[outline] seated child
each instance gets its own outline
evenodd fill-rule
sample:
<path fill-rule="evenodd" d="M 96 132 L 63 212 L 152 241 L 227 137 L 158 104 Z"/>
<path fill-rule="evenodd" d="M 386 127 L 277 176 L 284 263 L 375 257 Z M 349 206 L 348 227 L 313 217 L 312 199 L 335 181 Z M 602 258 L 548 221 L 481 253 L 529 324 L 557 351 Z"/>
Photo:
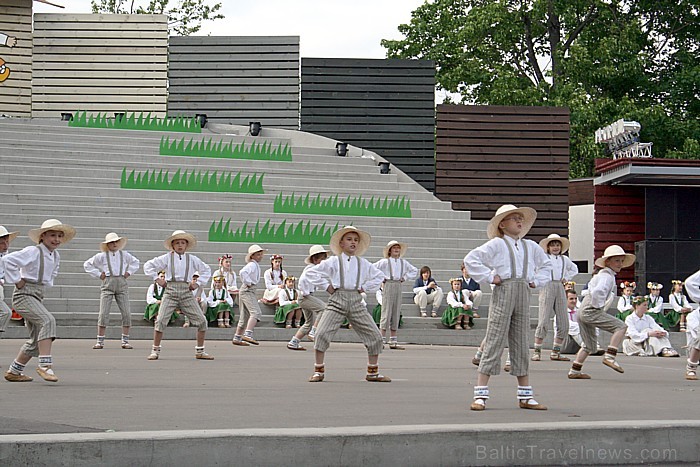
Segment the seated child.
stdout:
<path fill-rule="evenodd" d="M 233 313 L 233 299 L 227 289 L 225 280 L 222 271 L 216 271 L 213 277 L 213 283 L 214 287 L 210 292 L 207 301 L 208 308 L 206 313 L 208 321 L 216 320 L 218 328 L 230 328 L 231 317 Z"/>
<path fill-rule="evenodd" d="M 664 302 L 663 297 L 659 294 L 664 285 L 654 282 L 648 282 L 647 287 L 650 292 L 648 298 L 649 303 L 648 306 L 648 313 L 660 326 L 666 330 L 670 329 L 672 325 L 668 317 L 664 312 Z"/>
<path fill-rule="evenodd" d="M 277 305 L 279 301 L 279 294 L 285 287 L 285 283 L 284 279 L 288 276 L 286 271 L 282 267 L 283 255 L 276 254 L 271 256 L 271 268 L 267 269 L 264 274 L 264 278 L 266 289 L 264 292 L 262 299 L 262 303 L 269 305 Z"/>
<path fill-rule="evenodd" d="M 567 315 L 569 323 L 568 335 L 566 337 L 562 345 L 561 353 L 568 354 L 574 354 L 578 352 L 582 343 L 577 315 L 578 310 L 577 305 L 578 299 L 576 291 L 570 288 L 566 290 L 567 304 Z M 556 331 L 556 323 L 555 321 L 554 326 Z"/>
<path fill-rule="evenodd" d="M 462 284 L 462 278 L 453 278 L 449 280 L 452 289 L 448 294 L 446 300 L 448 305 L 442 316 L 441 320 L 442 324 L 448 327 L 453 327 L 457 330 L 467 330 L 473 328 L 473 316 L 472 303 L 468 296 L 470 292 L 461 288 Z"/>
<path fill-rule="evenodd" d="M 296 282 L 296 277 L 290 276 L 285 278 L 284 284 L 285 286 L 278 295 L 279 306 L 274 317 L 275 324 L 285 324 L 285 328 L 297 328 L 297 321 L 301 325 L 302 310 L 299 304 L 300 292 L 295 286 Z"/>
<path fill-rule="evenodd" d="M 419 306 L 421 317 L 427 317 L 427 306 L 432 303 L 432 308 L 431 317 L 437 317 L 437 312 L 442 301 L 444 295 L 442 290 L 432 276 L 431 269 L 427 266 L 423 266 L 420 270 L 420 277 L 417 278 L 414 284 L 414 303 Z"/>
<path fill-rule="evenodd" d="M 663 329 L 653 318 L 646 314 L 648 309 L 648 297 L 644 296 L 636 296 L 631 300 L 635 311 L 626 318 L 625 323 L 627 325 L 626 338 L 622 343 L 624 353 L 629 356 L 649 356 L 678 357 L 679 355 L 672 347 L 668 337 L 668 332 Z"/>
<path fill-rule="evenodd" d="M 239 291 L 237 284 L 237 277 L 235 271 L 232 270 L 232 255 L 228 254 L 225 254 L 218 258 L 219 264 L 219 269 L 214 273 L 218 272 L 222 274 L 225 286 L 226 289 L 234 300 L 234 307 L 236 306 L 235 301 L 238 295 Z M 212 281 L 211 287 L 213 290 L 214 284 Z"/>
<path fill-rule="evenodd" d="M 210 319 L 208 315 L 208 301 L 207 296 L 204 290 L 204 286 L 198 283 L 198 280 L 200 276 L 198 271 L 192 275 L 191 284 L 193 288 L 192 293 L 203 314 L 208 322 L 217 320 L 215 314 Z M 184 322 L 182 327 L 186 328 L 190 327 L 190 321 L 187 315 L 184 315 Z"/>
<path fill-rule="evenodd" d="M 618 301 L 617 308 L 618 312 L 615 316 L 619 319 L 624 321 L 633 311 L 632 300 L 632 296 L 633 292 L 636 287 L 636 283 L 633 282 L 624 281 L 620 283 L 620 287 L 623 291 Z"/>
<path fill-rule="evenodd" d="M 165 287 L 161 287 L 155 280 L 149 287 L 146 297 L 146 303 L 147 303 L 144 314 L 144 320 L 146 320 L 154 323 L 157 318 L 161 302 L 165 291 Z M 174 313 L 170 320 L 169 324 L 175 321 L 179 317 L 179 313 Z M 165 271 L 159 271 L 158 276 L 159 279 L 165 280 Z"/>
<path fill-rule="evenodd" d="M 672 280 L 672 292 L 669 296 L 669 302 L 673 308 L 673 312 L 669 313 L 669 315 L 674 323 L 680 323 L 680 332 L 686 332 L 687 328 L 686 323 L 687 315 L 692 312 L 692 308 L 687 298 L 683 292 L 684 283 L 679 280 Z"/>
<path fill-rule="evenodd" d="M 461 267 L 462 276 L 461 281 L 461 289 L 468 291 L 468 297 L 472 302 L 473 318 L 480 318 L 478 311 L 483 296 L 479 283 L 474 280 L 469 274 L 465 265 L 462 262 Z"/>

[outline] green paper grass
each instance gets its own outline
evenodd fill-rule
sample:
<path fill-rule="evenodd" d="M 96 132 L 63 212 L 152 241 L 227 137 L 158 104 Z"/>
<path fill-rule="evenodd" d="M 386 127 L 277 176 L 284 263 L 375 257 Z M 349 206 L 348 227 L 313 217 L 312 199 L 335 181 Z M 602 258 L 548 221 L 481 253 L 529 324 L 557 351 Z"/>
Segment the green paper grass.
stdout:
<path fill-rule="evenodd" d="M 175 138 L 171 141 L 169 137 L 163 136 L 160 143 L 160 155 L 187 156 L 213 158 L 255 160 L 281 162 L 292 162 L 292 151 L 288 143 L 283 146 L 281 142 L 275 149 L 268 140 L 261 143 L 254 142 L 248 145 L 243 142 L 236 144 L 232 141 L 227 143 L 223 141 L 215 142 L 211 139 L 199 141 L 190 140 L 186 142 L 184 137 L 179 140 Z"/>
<path fill-rule="evenodd" d="M 230 229 L 231 218 L 225 221 L 222 217 L 218 222 L 214 221 L 210 226 L 208 240 L 215 242 L 239 242 L 263 244 L 268 243 L 291 244 L 328 244 L 333 233 L 339 228 L 337 223 L 332 227 L 326 227 L 326 223 L 312 226 L 310 221 L 287 225 L 285 220 L 277 227 L 268 220 L 261 227 L 260 220 L 256 221 L 255 226 L 249 229 L 247 221 L 239 228 L 234 231 Z"/>
<path fill-rule="evenodd" d="M 154 116 L 152 118 L 150 112 L 144 116 L 142 111 L 137 118 L 136 113 L 130 113 L 119 119 L 113 117 L 109 117 L 105 114 L 89 115 L 83 111 L 78 111 L 68 123 L 68 127 L 77 127 L 100 128 L 130 130 L 164 131 L 177 132 L 201 133 L 201 127 L 198 120 L 193 117 L 187 117 L 161 118 Z"/>
<path fill-rule="evenodd" d="M 182 171 L 178 169 L 170 179 L 168 170 L 147 170 L 143 172 L 132 170 L 128 176 L 127 171 L 124 167 L 121 177 L 121 188 L 130 189 L 163 190 L 208 192 L 264 194 L 263 185 L 264 174 L 255 173 L 242 177 L 240 171 L 235 175 L 231 172 L 223 172 L 219 175 L 215 170 L 211 174 L 207 171 Z"/>
<path fill-rule="evenodd" d="M 285 197 L 281 192 L 274 200 L 274 213 L 281 213 L 331 215 L 354 216 L 389 217 L 412 218 L 410 200 L 403 196 L 399 196 L 393 199 L 386 197 L 384 199 L 372 197 L 364 200 L 361 195 L 357 197 L 340 198 L 337 194 L 324 199 L 319 195 L 312 199 L 308 193 L 304 196 L 295 197 L 294 193 Z"/>

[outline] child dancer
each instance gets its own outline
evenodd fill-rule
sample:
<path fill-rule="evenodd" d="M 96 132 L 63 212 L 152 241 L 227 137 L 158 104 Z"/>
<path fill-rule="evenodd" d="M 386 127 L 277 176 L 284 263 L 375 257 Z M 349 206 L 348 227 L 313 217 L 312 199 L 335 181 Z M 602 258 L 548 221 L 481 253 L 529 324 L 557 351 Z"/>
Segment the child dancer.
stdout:
<path fill-rule="evenodd" d="M 685 380 L 698 380 L 698 366 L 700 359 L 700 328 L 693 326 L 688 329 L 695 331 L 695 336 L 692 337 L 688 345 L 688 355 Z M 685 280 L 685 286 L 690 298 L 697 303 L 700 303 L 700 269 Z M 693 314 L 698 314 L 697 310 L 693 312 Z M 692 317 L 695 325 L 695 317 Z M 691 326 L 690 319 L 688 325 Z"/>
<path fill-rule="evenodd" d="M 109 322 L 109 314 L 113 300 L 115 300 L 120 311 L 122 320 L 121 349 L 134 349 L 129 342 L 129 332 L 131 324 L 131 314 L 127 279 L 139 269 L 140 261 L 128 252 L 123 249 L 128 241 L 127 237 L 111 232 L 105 236 L 105 240 L 100 244 L 100 252 L 84 262 L 84 269 L 90 276 L 101 279 L 100 305 L 97 329 L 97 341 L 92 349 L 104 349 L 105 330 Z"/>
<path fill-rule="evenodd" d="M 400 318 L 401 300 L 401 286 L 404 281 L 415 279 L 419 271 L 404 258 L 407 248 L 407 244 L 392 240 L 383 248 L 383 258 L 373 265 L 384 273 L 385 278 L 382 288 L 382 295 L 380 325 L 380 333 L 385 341 L 387 328 L 390 330 L 389 349 L 404 350 L 403 346 L 398 345 L 398 331 Z"/>
<path fill-rule="evenodd" d="M 44 380 L 57 383 L 58 379 L 52 368 L 52 343 L 56 336 L 56 320 L 43 304 L 44 292 L 47 287 L 51 287 L 58 274 L 60 259 L 57 249 L 61 244 L 67 243 L 74 237 L 76 232 L 74 228 L 55 219 L 48 219 L 42 223 L 40 228 L 30 230 L 27 235 L 36 245 L 26 247 L 19 251 L 8 254 L 3 257 L 5 268 L 5 280 L 15 285 L 13 296 L 13 306 L 23 317 L 29 332 L 29 338 L 24 344 L 5 375 L 6 380 L 12 382 L 27 382 L 33 379 L 22 372 L 32 357 L 39 357 L 37 372 Z"/>
<path fill-rule="evenodd" d="M 297 328 L 297 321 L 301 326 L 301 319 L 302 311 L 299 304 L 299 291 L 295 288 L 296 278 L 291 275 L 284 280 L 285 287 L 279 294 L 279 305 L 274 318 L 275 324 L 285 324 L 286 329 Z"/>
<path fill-rule="evenodd" d="M 250 344 L 259 345 L 259 342 L 253 338 L 253 332 L 256 325 L 262 317 L 262 313 L 255 294 L 255 289 L 260 280 L 260 271 L 259 262 L 263 257 L 265 250 L 258 245 L 251 245 L 245 258 L 247 264 L 238 272 L 242 283 L 239 293 L 240 311 L 240 316 L 236 331 L 232 341 L 232 345 L 247 346 Z"/>
<path fill-rule="evenodd" d="M 372 237 L 366 232 L 351 226 L 347 226 L 333 233 L 329 245 L 335 255 L 306 271 L 309 281 L 316 286 L 321 286 L 331 280 L 327 290 L 331 295 L 318 327 L 315 342 L 315 360 L 314 373 L 308 381 L 313 382 L 322 382 L 325 377 L 324 357 L 332 339 L 346 317 L 363 342 L 368 351 L 368 363 L 366 381 L 373 382 L 391 382 L 390 378 L 379 373 L 378 368 L 378 359 L 383 347 L 382 338 L 366 307 L 362 305 L 362 292 L 376 292 L 384 278 L 384 274 L 368 261 L 360 256 L 367 251 Z"/>
<path fill-rule="evenodd" d="M 217 271 L 213 277 L 213 282 L 214 288 L 211 290 L 207 299 L 208 311 L 207 315 L 215 318 L 219 328 L 231 328 L 230 322 L 233 304 L 233 300 L 226 287 L 226 283 L 223 275 L 221 271 Z"/>
<path fill-rule="evenodd" d="M 468 296 L 469 291 L 462 289 L 462 278 L 453 278 L 449 280 L 452 289 L 448 294 L 446 299 L 448 306 L 442 316 L 441 321 L 445 326 L 463 330 L 467 330 L 473 328 L 473 318 L 472 303 Z"/>
<path fill-rule="evenodd" d="M 693 311 L 687 298 L 683 293 L 683 282 L 679 280 L 672 280 L 672 292 L 669 296 L 669 302 L 672 306 L 675 315 L 673 320 L 680 323 L 680 332 L 687 332 L 686 321 L 687 315 Z"/>
<path fill-rule="evenodd" d="M 633 290 L 637 287 L 635 282 L 624 281 L 620 283 L 620 287 L 623 291 L 618 301 L 617 308 L 618 312 L 615 316 L 619 319 L 623 321 L 631 314 L 633 310 L 632 299 Z"/>
<path fill-rule="evenodd" d="M 603 358 L 602 363 L 620 373 L 624 373 L 623 369 L 616 360 L 619 345 L 624 337 L 626 329 L 625 323 L 605 312 L 605 304 L 615 287 L 615 275 L 623 268 L 633 265 L 635 260 L 635 255 L 627 253 L 618 245 L 611 245 L 606 248 L 603 255 L 594 262 L 601 269 L 590 281 L 587 289 L 583 291 L 583 299 L 578 316 L 579 325 L 583 345 L 577 354 L 568 375 L 568 379 L 590 379 L 589 375 L 581 372 L 582 366 L 589 355 L 595 352 L 597 345 L 596 327 L 612 334 L 609 344 Z"/>
<path fill-rule="evenodd" d="M 188 253 L 196 247 L 197 241 L 195 236 L 182 230 L 177 230 L 164 241 L 164 246 L 171 251 L 148 261 L 143 265 L 145 274 L 155 279 L 160 286 L 165 287 L 167 280 L 167 284 L 154 329 L 154 337 L 152 351 L 147 360 L 158 360 L 161 350 L 161 343 L 166 326 L 176 308 L 188 317 L 193 326 L 198 328 L 196 339 L 195 358 L 203 360 L 213 360 L 214 357 L 205 352 L 205 338 L 207 327 L 207 322 L 200 306 L 191 292 L 197 288 L 197 284 L 206 285 L 211 275 L 211 268 L 196 256 Z M 197 282 L 190 281 L 194 271 L 199 271 L 200 276 Z M 166 280 L 158 278 L 158 271 L 166 270 Z"/>
<path fill-rule="evenodd" d="M 9 232 L 4 226 L 0 226 L 0 332 L 4 332 L 12 314 L 12 312 L 5 302 L 4 290 L 5 278 L 5 274 L 3 262 L 3 257 L 7 254 L 9 247 L 11 241 L 18 236 L 19 232 Z"/>
<path fill-rule="evenodd" d="M 299 344 L 301 340 L 307 334 L 313 341 L 316 331 L 316 326 L 322 315 L 326 304 L 312 294 L 318 290 L 325 290 L 329 285 L 327 281 L 319 287 L 314 286 L 308 279 L 306 274 L 309 269 L 327 258 L 328 252 L 322 245 L 313 245 L 309 250 L 309 255 L 305 260 L 306 267 L 300 276 L 298 285 L 300 294 L 299 303 L 304 315 L 305 323 L 299 329 L 287 345 L 287 349 L 303 351 L 307 350 Z"/>
<path fill-rule="evenodd" d="M 637 296 L 632 299 L 634 309 L 633 313 L 626 318 L 625 323 L 627 327 L 626 334 L 627 338 L 622 343 L 624 353 L 629 356 L 648 356 L 679 357 L 678 352 L 673 349 L 668 337 L 668 332 L 659 326 L 650 316 L 646 314 L 648 307 L 648 296 Z"/>
<path fill-rule="evenodd" d="M 262 298 L 262 303 L 269 305 L 277 305 L 279 301 L 279 295 L 281 291 L 285 287 L 284 282 L 284 278 L 287 277 L 287 272 L 282 268 L 283 256 L 278 254 L 276 254 L 271 256 L 271 267 L 265 271 L 264 278 L 266 289 Z"/>
<path fill-rule="evenodd" d="M 542 249 L 534 242 L 523 238 L 528 233 L 536 218 L 536 211 L 530 207 L 518 208 L 512 205 L 503 205 L 489 222 L 487 230 L 488 242 L 470 252 L 464 259 L 465 266 L 476 281 L 494 283 L 493 295 L 489 312 L 483 352 L 480 362 L 471 410 L 483 411 L 489 395 L 488 382 L 491 376 L 500 374 L 500 359 L 507 339 L 511 363 L 510 373 L 518 379 L 517 397 L 520 409 L 547 410 L 546 406 L 540 404 L 534 399 L 528 376 L 529 354 L 528 337 L 529 327 L 529 301 L 532 288 L 541 287 L 551 280 L 552 268 L 551 262 Z"/>

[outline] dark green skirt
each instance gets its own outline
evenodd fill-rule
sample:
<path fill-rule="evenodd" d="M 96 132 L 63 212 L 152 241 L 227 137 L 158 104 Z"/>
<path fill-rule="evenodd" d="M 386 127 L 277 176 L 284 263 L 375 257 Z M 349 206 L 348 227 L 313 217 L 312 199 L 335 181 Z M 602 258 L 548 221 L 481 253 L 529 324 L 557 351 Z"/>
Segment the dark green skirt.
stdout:
<path fill-rule="evenodd" d="M 276 311 L 274 318 L 274 322 L 277 324 L 286 324 L 286 318 L 288 313 L 292 312 L 300 307 L 300 305 L 295 303 L 290 303 L 283 306 L 279 306 Z"/>
<path fill-rule="evenodd" d="M 377 304 L 374 308 L 372 312 L 373 319 L 376 324 L 380 326 L 381 316 L 381 311 L 382 309 L 380 304 Z M 404 324 L 403 317 L 400 313 L 399 328 L 401 328 Z"/>
<path fill-rule="evenodd" d="M 155 303 L 153 304 L 147 304 L 144 314 L 144 319 L 151 322 L 155 322 L 155 318 L 158 313 L 160 304 Z M 179 318 L 179 314 L 175 311 L 171 316 L 169 323 L 170 325 Z"/>
<path fill-rule="evenodd" d="M 232 308 L 226 303 L 221 303 L 213 307 L 207 307 L 205 315 L 207 322 L 212 322 L 217 321 L 218 313 L 222 313 L 228 311 L 230 314 L 230 318 L 232 322 L 234 319 L 234 313 Z"/>
<path fill-rule="evenodd" d="M 467 316 L 469 326 L 473 326 L 473 310 L 465 310 L 462 308 L 456 308 L 448 305 L 441 318 L 442 324 L 448 327 L 453 327 L 458 324 L 460 320 L 460 316 Z"/>

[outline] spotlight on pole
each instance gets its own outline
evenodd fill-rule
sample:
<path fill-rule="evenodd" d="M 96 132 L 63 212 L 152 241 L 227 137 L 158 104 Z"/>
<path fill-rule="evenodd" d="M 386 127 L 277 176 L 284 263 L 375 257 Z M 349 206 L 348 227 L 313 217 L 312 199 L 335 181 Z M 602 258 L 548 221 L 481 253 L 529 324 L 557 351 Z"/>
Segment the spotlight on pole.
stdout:
<path fill-rule="evenodd" d="M 378 164 L 380 172 L 380 174 L 389 174 L 390 172 L 390 163 L 388 162 L 379 162 Z"/>
<path fill-rule="evenodd" d="M 336 145 L 336 154 L 341 157 L 346 157 L 349 151 L 348 148 L 348 143 L 342 142 L 337 142 Z"/>
<path fill-rule="evenodd" d="M 196 121 L 199 123 L 200 127 L 200 128 L 204 128 L 206 125 L 208 120 L 207 118 L 207 114 L 196 114 L 195 117 Z"/>
<path fill-rule="evenodd" d="M 249 122 L 249 132 L 251 136 L 257 136 L 261 133 L 262 127 L 261 122 L 257 121 L 259 122 Z"/>
<path fill-rule="evenodd" d="M 73 119 L 73 115 L 72 113 L 64 112 L 66 113 L 61 113 L 61 121 L 70 121 Z"/>

